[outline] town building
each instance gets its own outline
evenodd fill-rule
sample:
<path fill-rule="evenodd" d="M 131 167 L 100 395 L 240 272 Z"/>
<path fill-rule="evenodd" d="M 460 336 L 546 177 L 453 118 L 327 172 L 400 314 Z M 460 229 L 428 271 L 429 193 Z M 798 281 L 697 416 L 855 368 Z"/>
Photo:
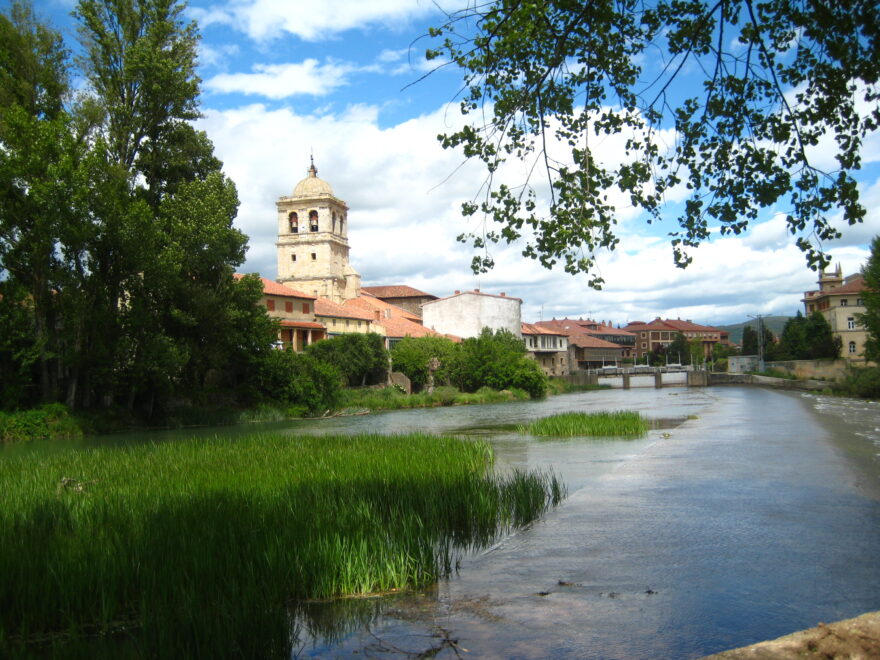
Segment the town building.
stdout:
<path fill-rule="evenodd" d="M 381 328 L 378 332 L 385 337 L 386 348 L 390 349 L 398 342 L 406 337 L 437 336 L 439 333 L 425 327 L 418 316 L 409 311 L 368 294 L 364 293 L 358 297 L 347 301 L 343 304 L 344 308 L 365 314 L 372 318 L 373 326 Z"/>
<path fill-rule="evenodd" d="M 324 326 L 329 337 L 350 333 L 376 333 L 381 335 L 385 334 L 384 328 L 375 322 L 374 314 L 349 306 L 341 305 L 324 298 L 318 298 L 315 302 L 316 320 Z"/>
<path fill-rule="evenodd" d="M 842 343 L 841 356 L 853 363 L 865 363 L 864 350 L 867 334 L 865 327 L 858 321 L 859 315 L 866 312 L 862 295 L 866 286 L 862 274 L 855 274 L 844 278 L 839 264 L 832 273 L 821 272 L 818 282 L 819 289 L 805 292 L 803 301 L 805 308 L 805 313 L 809 315 L 817 311 L 825 317 L 831 327 L 833 335 L 840 338 Z"/>
<path fill-rule="evenodd" d="M 634 338 L 622 330 L 614 328 L 609 324 L 601 323 L 591 320 L 565 318 L 538 322 L 533 325 L 540 328 L 565 334 L 568 339 L 568 363 L 571 372 L 588 370 L 609 366 L 619 366 L 622 361 L 631 355 Z M 613 337 L 616 341 L 610 341 L 605 337 Z"/>
<path fill-rule="evenodd" d="M 564 333 L 549 329 L 533 324 L 521 323 L 521 332 L 528 357 L 534 358 L 547 376 L 564 376 L 570 374 L 569 363 L 569 355 L 568 336 Z"/>
<path fill-rule="evenodd" d="M 564 318 L 538 322 L 538 325 L 563 331 L 569 336 L 574 334 L 583 333 L 619 346 L 622 350 L 620 354 L 620 359 L 629 359 L 634 355 L 636 336 L 622 329 L 613 327 L 610 322 L 596 321 L 592 319 L 574 319 Z"/>
<path fill-rule="evenodd" d="M 389 286 L 365 286 L 361 288 L 362 292 L 369 294 L 384 301 L 406 310 L 421 318 L 422 313 L 421 306 L 425 303 L 438 299 L 438 296 L 423 292 L 407 285 L 391 285 Z"/>
<path fill-rule="evenodd" d="M 326 328 L 316 320 L 316 297 L 265 278 L 260 277 L 263 287 L 261 302 L 266 308 L 268 316 L 279 320 L 280 326 L 278 340 L 279 346 L 299 352 L 311 343 L 326 338 Z M 235 274 L 235 278 L 242 278 L 242 274 Z"/>
<path fill-rule="evenodd" d="M 278 282 L 339 304 L 360 294 L 361 277 L 349 263 L 348 227 L 347 220 L 348 205 L 333 194 L 331 186 L 325 181 L 317 177 L 317 169 L 312 161 L 306 178 L 297 184 L 291 196 L 283 196 L 276 202 L 278 227 L 277 256 Z"/>
<path fill-rule="evenodd" d="M 711 357 L 715 344 L 729 345 L 729 332 L 714 327 L 697 324 L 689 320 L 674 319 L 661 319 L 659 317 L 650 322 L 633 321 L 622 329 L 636 335 L 635 354 L 636 358 L 642 358 L 648 353 L 663 350 L 674 341 L 679 332 L 690 342 L 698 339 L 702 345 L 703 355 L 707 358 Z"/>
<path fill-rule="evenodd" d="M 424 326 L 438 333 L 453 335 L 463 338 L 478 336 L 485 327 L 495 331 L 506 330 L 521 338 L 521 299 L 507 296 L 504 292 L 497 295 L 484 293 L 477 289 L 472 291 L 455 291 L 453 295 L 427 302 L 422 305 L 422 322 Z"/>

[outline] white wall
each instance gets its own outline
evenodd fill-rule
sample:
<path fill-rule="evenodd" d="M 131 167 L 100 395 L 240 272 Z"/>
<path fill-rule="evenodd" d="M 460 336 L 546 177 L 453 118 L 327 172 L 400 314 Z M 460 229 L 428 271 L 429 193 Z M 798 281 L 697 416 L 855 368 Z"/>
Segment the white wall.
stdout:
<path fill-rule="evenodd" d="M 520 299 L 472 292 L 463 292 L 456 295 L 424 304 L 422 308 L 424 326 L 444 334 L 451 334 L 464 338 L 477 336 L 485 326 L 497 331 L 503 329 L 510 331 L 517 337 L 521 337 L 521 303 Z"/>

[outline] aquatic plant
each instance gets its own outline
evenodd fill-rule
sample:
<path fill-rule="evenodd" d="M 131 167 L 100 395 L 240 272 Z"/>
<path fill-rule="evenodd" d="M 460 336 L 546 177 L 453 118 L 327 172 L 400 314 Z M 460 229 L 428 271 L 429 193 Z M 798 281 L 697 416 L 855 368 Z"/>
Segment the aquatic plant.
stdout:
<path fill-rule="evenodd" d="M 618 436 L 637 437 L 645 434 L 649 428 L 649 422 L 638 413 L 630 411 L 600 411 L 591 413 L 577 412 L 570 412 L 557 414 L 539 419 L 529 424 L 518 427 L 519 432 L 539 436 L 571 437 L 578 436 Z"/>
<path fill-rule="evenodd" d="M 55 645 L 68 638 L 140 630 L 134 638 L 144 656 L 226 656 L 263 657 L 290 652 L 291 632 L 286 607 L 291 601 L 401 589 L 427 584 L 454 570 L 463 551 L 488 544 L 512 527 L 532 520 L 563 497 L 563 487 L 552 474 L 522 473 L 500 476 L 490 470 L 492 455 L 489 444 L 429 435 L 300 437 L 258 434 L 232 439 L 193 440 L 2 457 L 0 467 L 0 656 L 42 640 Z"/>

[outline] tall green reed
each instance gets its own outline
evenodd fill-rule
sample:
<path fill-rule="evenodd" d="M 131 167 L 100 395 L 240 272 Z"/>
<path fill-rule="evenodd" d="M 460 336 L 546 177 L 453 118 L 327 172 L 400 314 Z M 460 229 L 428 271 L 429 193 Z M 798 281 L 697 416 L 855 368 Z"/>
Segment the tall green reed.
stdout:
<path fill-rule="evenodd" d="M 642 417 L 639 413 L 630 411 L 600 411 L 591 413 L 577 412 L 562 413 L 542 418 L 527 425 L 518 426 L 519 432 L 538 436 L 566 437 L 585 436 L 615 436 L 636 437 L 644 435 L 650 427 L 649 421 Z"/>
<path fill-rule="evenodd" d="M 523 472 L 501 477 L 488 470 L 492 451 L 486 443 L 426 435 L 302 437 L 257 434 L 243 438 L 178 441 L 121 448 L 102 448 L 0 459 L 0 586 L 0 651 L 25 648 L 39 638 L 55 642 L 63 636 L 83 636 L 136 628 L 144 654 L 282 656 L 292 641 L 286 605 L 292 601 L 423 586 L 453 571 L 462 552 L 491 543 L 500 534 L 533 519 L 562 498 L 564 490 L 553 475 Z"/>

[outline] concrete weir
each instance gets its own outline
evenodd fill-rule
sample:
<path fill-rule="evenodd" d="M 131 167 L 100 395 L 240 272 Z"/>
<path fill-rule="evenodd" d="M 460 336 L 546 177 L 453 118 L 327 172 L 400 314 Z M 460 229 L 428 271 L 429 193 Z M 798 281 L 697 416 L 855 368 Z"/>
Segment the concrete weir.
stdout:
<path fill-rule="evenodd" d="M 607 385 L 613 388 L 623 389 L 642 388 L 648 387 L 659 388 L 672 386 L 676 387 L 687 386 L 706 386 L 708 382 L 706 372 L 694 371 L 686 371 L 678 369 L 669 369 L 662 367 L 653 368 L 639 367 L 627 369 L 603 369 L 596 372 L 585 374 L 575 382 L 589 384 Z"/>

